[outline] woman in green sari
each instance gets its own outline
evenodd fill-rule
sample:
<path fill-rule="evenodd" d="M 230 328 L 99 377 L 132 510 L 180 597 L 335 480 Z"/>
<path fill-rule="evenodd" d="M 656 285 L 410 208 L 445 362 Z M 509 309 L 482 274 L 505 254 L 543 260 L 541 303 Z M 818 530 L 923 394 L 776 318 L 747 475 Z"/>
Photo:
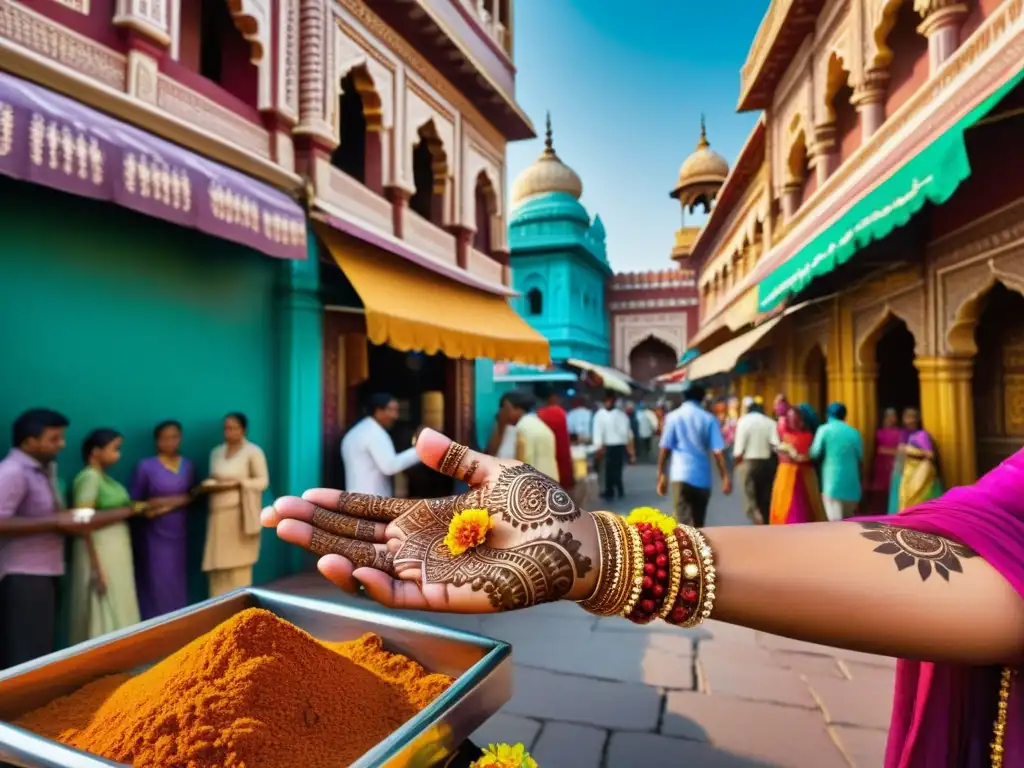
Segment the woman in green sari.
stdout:
<path fill-rule="evenodd" d="M 77 643 L 138 623 L 140 618 L 136 592 L 129 523 L 123 520 L 74 539 L 71 563 L 71 616 L 70 641 Z M 133 504 L 126 488 L 106 473 L 121 458 L 122 434 L 110 429 L 96 429 L 87 436 L 82 447 L 82 456 L 86 466 L 74 479 L 72 490 L 72 506 L 77 509 L 95 509 L 97 517 L 125 512 L 126 508 L 137 514 L 146 510 L 146 503 Z"/>
<path fill-rule="evenodd" d="M 929 433 L 923 429 L 919 411 L 914 408 L 906 408 L 903 413 L 904 432 L 897 450 L 890 490 L 889 514 L 895 514 L 942 495 L 943 487 L 939 476 L 936 447 Z"/>

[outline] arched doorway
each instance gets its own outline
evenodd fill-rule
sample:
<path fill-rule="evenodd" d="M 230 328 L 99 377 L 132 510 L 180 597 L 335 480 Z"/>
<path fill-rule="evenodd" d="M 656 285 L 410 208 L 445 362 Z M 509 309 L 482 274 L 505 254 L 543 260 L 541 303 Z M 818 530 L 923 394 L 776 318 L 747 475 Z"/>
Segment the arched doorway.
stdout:
<path fill-rule="evenodd" d="M 824 419 L 824 412 L 828 402 L 828 389 L 827 358 L 820 345 L 816 343 L 805 358 L 804 373 L 807 384 L 807 402 L 813 407 L 820 418 Z"/>
<path fill-rule="evenodd" d="M 447 160 L 445 150 L 432 122 L 428 122 L 418 130 L 419 140 L 413 150 L 413 179 L 415 191 L 409 202 L 409 207 L 425 219 L 439 226 L 444 224 L 444 198 L 447 173 Z"/>
<path fill-rule="evenodd" d="M 975 332 L 976 350 L 973 383 L 977 472 L 979 476 L 993 468 L 1024 445 L 1024 296 L 1007 288 L 1001 283 L 996 283 L 982 301 L 983 306 Z"/>
<path fill-rule="evenodd" d="M 920 408 L 920 393 L 919 374 L 914 364 L 915 352 L 915 339 L 904 321 L 890 314 L 879 330 L 875 344 L 875 357 L 877 368 L 876 390 L 875 394 L 879 419 L 886 408 L 895 408 L 900 414 L 904 408 Z"/>
<path fill-rule="evenodd" d="M 629 353 L 630 377 L 639 382 L 649 382 L 661 375 L 676 369 L 678 356 L 672 347 L 657 337 L 650 335 L 634 347 Z"/>

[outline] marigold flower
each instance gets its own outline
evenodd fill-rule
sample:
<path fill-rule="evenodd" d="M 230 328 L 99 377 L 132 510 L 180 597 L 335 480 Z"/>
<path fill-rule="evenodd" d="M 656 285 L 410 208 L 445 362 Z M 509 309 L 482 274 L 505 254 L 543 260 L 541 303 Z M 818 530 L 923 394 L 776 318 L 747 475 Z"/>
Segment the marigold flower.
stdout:
<path fill-rule="evenodd" d="M 662 513 L 658 510 L 652 507 L 640 507 L 632 510 L 627 519 L 627 523 L 631 524 L 648 523 L 658 528 L 666 535 L 671 535 L 677 526 L 677 522 L 673 518 Z"/>
<path fill-rule="evenodd" d="M 487 533 L 494 527 L 494 523 L 486 509 L 468 509 L 456 514 L 450 523 L 444 542 L 453 556 L 461 555 L 468 550 L 485 543 Z"/>
<path fill-rule="evenodd" d="M 469 768 L 538 768 L 538 764 L 529 754 L 522 743 L 511 745 L 502 743 L 489 745 L 483 752 L 483 756 L 473 763 Z"/>

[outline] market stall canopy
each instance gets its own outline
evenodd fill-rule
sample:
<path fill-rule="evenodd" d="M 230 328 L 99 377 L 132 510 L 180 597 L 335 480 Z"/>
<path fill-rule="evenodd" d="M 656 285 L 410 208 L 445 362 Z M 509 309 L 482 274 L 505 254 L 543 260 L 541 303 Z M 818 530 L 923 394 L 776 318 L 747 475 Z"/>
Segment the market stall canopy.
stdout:
<path fill-rule="evenodd" d="M 590 373 L 600 378 L 603 388 L 628 396 L 632 393 L 633 387 L 630 378 L 625 374 L 612 368 L 577 359 L 567 359 L 566 364 Z"/>
<path fill-rule="evenodd" d="M 495 362 L 493 368 L 493 382 L 498 383 L 529 383 L 552 382 L 577 382 L 578 375 L 554 364 L 546 366 L 521 365 L 504 362 Z"/>
<path fill-rule="evenodd" d="M 731 371 L 737 367 L 741 357 L 749 351 L 785 318 L 810 305 L 821 303 L 822 298 L 790 307 L 751 330 L 697 357 L 688 367 L 688 378 L 692 381 Z"/>
<path fill-rule="evenodd" d="M 371 343 L 390 346 L 401 351 L 422 351 L 428 354 L 442 353 L 451 358 L 487 358 L 534 365 L 546 365 L 550 360 L 548 342 L 512 309 L 505 297 L 472 288 L 410 263 L 399 257 L 318 223 L 315 228 L 333 258 L 363 302 L 368 336 Z"/>
<path fill-rule="evenodd" d="M 109 201 L 138 212 L 242 244 L 274 257 L 306 259 L 306 217 L 299 203 L 281 191 L 51 91 L 5 73 L 0 73 L 0 174 L 85 197 Z"/>
<path fill-rule="evenodd" d="M 964 133 L 987 116 L 1009 92 L 1024 80 L 1024 71 L 1016 62 L 1009 79 L 943 133 L 855 202 L 848 209 L 792 256 L 765 276 L 758 285 L 758 311 L 769 311 L 808 286 L 814 279 L 830 273 L 872 242 L 884 238 L 896 228 L 903 226 L 928 202 L 939 205 L 947 201 L 971 172 Z"/>

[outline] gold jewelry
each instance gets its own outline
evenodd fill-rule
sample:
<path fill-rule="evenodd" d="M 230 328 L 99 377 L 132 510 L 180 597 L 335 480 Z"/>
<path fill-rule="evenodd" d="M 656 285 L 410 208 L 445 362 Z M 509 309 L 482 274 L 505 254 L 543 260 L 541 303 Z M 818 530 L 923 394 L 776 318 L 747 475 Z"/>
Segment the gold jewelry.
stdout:
<path fill-rule="evenodd" d="M 994 725 L 993 738 L 991 745 L 991 768 L 1002 768 L 1003 764 L 1005 734 L 1008 715 L 1009 702 L 1012 685 L 1012 679 L 1016 672 L 1009 667 L 1002 669 L 996 720 Z"/>
<path fill-rule="evenodd" d="M 622 521 L 628 530 L 629 542 L 629 548 L 630 578 L 626 581 L 630 588 L 628 599 L 619 612 L 619 616 L 626 617 L 632 613 L 640 599 L 642 591 L 644 558 L 643 544 L 639 530 L 635 525 L 629 525 Z"/>
<path fill-rule="evenodd" d="M 438 467 L 438 472 L 454 478 L 462 462 L 469 450 L 468 447 L 459 443 L 452 441 L 448 447 Z"/>
<path fill-rule="evenodd" d="M 607 519 L 607 513 L 597 512 L 593 516 L 598 536 L 600 570 L 598 581 L 593 593 L 587 598 L 577 602 L 583 609 L 593 613 L 601 613 L 600 609 L 607 603 L 613 592 L 613 587 L 621 572 L 621 552 L 614 545 L 616 531 L 614 522 Z"/>
<path fill-rule="evenodd" d="M 669 560 L 669 583 L 662 607 L 656 618 L 665 619 L 672 611 L 682 583 L 682 571 L 681 554 L 675 532 L 665 537 L 666 546 Z"/>
<path fill-rule="evenodd" d="M 702 582 L 701 599 L 699 606 L 701 621 L 710 618 L 713 611 L 716 592 L 716 574 L 713 551 L 701 532 L 695 529 L 694 533 L 696 541 L 698 555 L 702 564 Z"/>
<path fill-rule="evenodd" d="M 610 616 L 618 615 L 626 604 L 632 591 L 633 577 L 633 561 L 631 553 L 631 540 L 628 526 L 624 518 L 618 514 L 605 512 L 604 514 L 614 527 L 616 547 L 617 578 L 610 593 L 608 602 L 602 607 L 603 615 Z"/>

